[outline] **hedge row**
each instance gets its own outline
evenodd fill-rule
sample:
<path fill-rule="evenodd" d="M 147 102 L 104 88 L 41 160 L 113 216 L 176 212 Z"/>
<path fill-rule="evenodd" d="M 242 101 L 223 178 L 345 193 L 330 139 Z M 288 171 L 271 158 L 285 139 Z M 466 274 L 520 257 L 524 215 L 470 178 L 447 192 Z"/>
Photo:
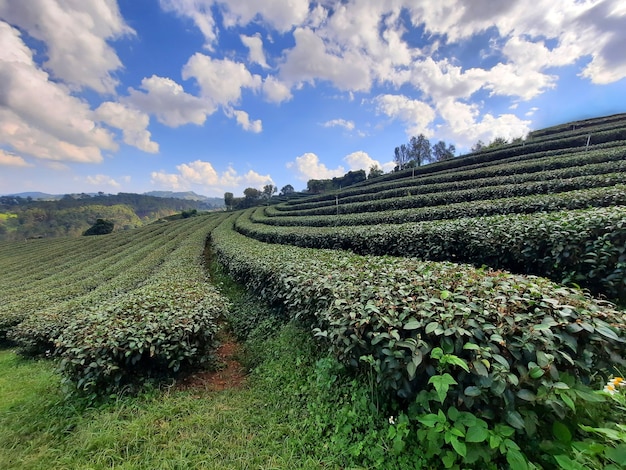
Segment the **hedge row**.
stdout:
<path fill-rule="evenodd" d="M 441 171 L 464 167 L 476 164 L 487 164 L 503 160 L 512 157 L 524 156 L 530 158 L 543 152 L 552 151 L 562 151 L 568 153 L 577 148 L 583 150 L 587 150 L 587 134 L 578 136 L 552 139 L 535 143 L 531 141 L 515 144 L 511 144 L 489 150 L 485 150 L 452 159 L 423 166 L 416 170 L 416 174 L 436 173 Z M 589 142 L 589 150 L 594 149 L 596 145 L 608 144 L 613 145 L 620 141 L 626 140 L 626 127 L 595 133 Z M 404 170 L 380 176 L 379 181 L 384 181 L 405 178 L 413 174 L 413 170 Z"/>
<path fill-rule="evenodd" d="M 626 304 L 626 207 L 615 207 L 545 213 L 504 215 L 407 224 L 342 227 L 290 227 L 270 226 L 252 222 L 248 216 L 241 216 L 234 225 L 240 233 L 264 242 L 314 248 L 343 249 L 362 254 L 416 257 L 427 260 L 465 262 L 547 277 L 559 283 L 574 283 L 595 293 Z"/>
<path fill-rule="evenodd" d="M 432 193 L 443 193 L 484 187 L 522 184 L 532 182 L 568 179 L 587 176 L 615 173 L 626 173 L 626 147 L 609 155 L 616 160 L 597 163 L 590 163 L 582 159 L 567 159 L 572 161 L 570 165 L 549 170 L 545 170 L 545 164 L 539 165 L 534 162 L 526 162 L 525 164 L 506 166 L 506 168 L 490 168 L 485 170 L 442 175 L 409 180 L 400 185 L 398 181 L 391 187 L 377 186 L 378 191 L 374 193 L 364 191 L 350 196 L 336 195 L 334 199 L 304 203 L 294 206 L 274 205 L 277 214 L 333 206 L 337 203 L 340 205 L 414 195 L 422 195 Z M 604 151 L 603 159 L 607 157 Z"/>
<path fill-rule="evenodd" d="M 443 394 L 446 404 L 492 421 L 504 421 L 526 434 L 574 411 L 576 396 L 588 396 L 584 385 L 600 380 L 599 375 L 612 372 L 615 365 L 623 366 L 625 315 L 572 289 L 560 286 L 543 278 L 516 275 L 445 262 L 425 262 L 412 258 L 361 256 L 334 250 L 321 250 L 264 244 L 235 232 L 231 223 L 224 223 L 212 232 L 213 246 L 218 258 L 233 276 L 267 300 L 282 306 L 287 313 L 310 324 L 317 337 L 323 338 L 337 357 L 345 363 L 372 374 L 378 391 L 409 400 L 441 378 L 444 370 L 450 379 Z"/>
<path fill-rule="evenodd" d="M 266 212 L 267 216 L 299 216 L 332 215 L 384 211 L 454 204 L 456 203 L 545 194 L 552 194 L 585 189 L 613 186 L 626 183 L 626 171 L 608 174 L 580 176 L 562 180 L 558 179 L 492 186 L 480 187 L 469 189 L 430 193 L 413 195 L 409 189 L 404 196 L 384 199 L 369 200 L 361 202 L 331 205 L 307 210 L 295 210 L 288 212 L 279 212 L 268 206 Z"/>
<path fill-rule="evenodd" d="M 543 136 L 552 135 L 567 131 L 573 128 L 576 129 L 581 129 L 594 130 L 598 127 L 609 125 L 621 124 L 622 126 L 626 125 L 626 114 L 621 113 L 609 116 L 605 116 L 597 118 L 586 119 L 581 121 L 572 122 L 558 125 L 534 131 L 529 134 L 529 138 L 535 138 Z"/>
<path fill-rule="evenodd" d="M 521 197 L 508 198 L 480 201 L 475 201 L 420 208 L 334 215 L 268 217 L 267 213 L 273 209 L 269 207 L 255 211 L 251 217 L 253 221 L 270 225 L 293 226 L 334 226 L 384 224 L 394 224 L 466 217 L 474 217 L 501 214 L 548 212 L 557 210 L 578 209 L 594 207 L 604 207 L 626 205 L 626 185 L 617 185 L 613 187 L 598 188 L 586 190 L 572 191 L 555 194 L 544 194 Z"/>
<path fill-rule="evenodd" d="M 519 154 L 494 162 L 489 162 L 459 166 L 447 170 L 439 168 L 444 162 L 431 164 L 415 169 L 415 175 L 410 172 L 403 172 L 403 178 L 392 177 L 395 173 L 357 184 L 347 188 L 318 195 L 311 195 L 303 199 L 291 200 L 279 206 L 287 209 L 291 206 L 298 206 L 312 202 L 334 201 L 337 196 L 343 198 L 351 196 L 377 192 L 409 185 L 418 185 L 424 183 L 439 183 L 461 179 L 480 178 L 492 176 L 501 176 L 526 172 L 544 171 L 585 164 L 621 160 L 625 158 L 626 141 L 618 141 L 601 144 L 587 151 L 585 148 L 563 149 L 532 154 Z M 465 157 L 456 157 L 460 159 Z"/>

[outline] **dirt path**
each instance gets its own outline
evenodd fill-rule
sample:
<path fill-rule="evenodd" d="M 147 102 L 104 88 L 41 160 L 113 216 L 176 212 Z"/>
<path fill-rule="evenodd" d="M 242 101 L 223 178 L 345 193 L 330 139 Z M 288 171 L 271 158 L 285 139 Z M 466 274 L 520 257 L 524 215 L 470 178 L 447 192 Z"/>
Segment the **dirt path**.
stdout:
<path fill-rule="evenodd" d="M 246 371 L 236 358 L 239 351 L 240 345 L 235 342 L 233 338 L 228 337 L 223 339 L 221 344 L 216 351 L 217 361 L 224 366 L 216 371 L 199 371 L 189 375 L 184 378 L 177 384 L 176 388 L 180 390 L 217 391 L 242 387 L 245 383 L 246 379 Z"/>

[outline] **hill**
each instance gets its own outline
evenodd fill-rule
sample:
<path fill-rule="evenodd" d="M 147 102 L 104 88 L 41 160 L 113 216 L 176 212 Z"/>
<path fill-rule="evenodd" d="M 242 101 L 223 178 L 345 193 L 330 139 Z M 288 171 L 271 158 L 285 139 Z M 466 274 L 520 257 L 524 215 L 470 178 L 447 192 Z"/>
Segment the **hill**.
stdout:
<path fill-rule="evenodd" d="M 115 224 L 116 230 L 124 230 L 141 226 L 182 211 L 197 210 L 214 210 L 220 207 L 219 200 L 187 200 L 171 197 L 159 197 L 127 193 L 120 193 L 116 195 L 107 195 L 100 193 L 92 196 L 87 194 L 65 195 L 59 199 L 51 200 L 41 200 L 16 196 L 0 196 L 0 212 L 6 216 L 0 218 L 0 240 L 22 240 L 26 238 L 33 238 L 67 236 L 79 236 L 99 218 L 112 220 Z"/>
<path fill-rule="evenodd" d="M 260 425 L 276 431 L 287 420 L 297 420 L 300 431 L 286 440 L 311 439 L 296 450 L 299 456 L 313 450 L 318 464 L 332 454 L 332 468 L 455 468 L 622 468 L 626 449 L 626 383 L 620 375 L 626 364 L 626 114 L 538 130 L 523 142 L 491 148 L 446 161 L 383 175 L 342 189 L 251 208 L 168 221 L 102 236 L 0 243 L 0 292 L 6 297 L 0 305 L 0 336 L 15 342 L 24 354 L 46 354 L 58 358 L 65 385 L 90 400 L 101 394 L 125 400 L 120 391 L 139 390 L 145 381 L 180 380 L 180 370 L 190 371 L 211 358 L 221 323 L 229 321 L 228 333 L 246 342 L 251 374 L 273 381 L 283 373 L 275 364 L 292 364 L 290 376 L 268 394 L 282 403 L 280 418 Z M 169 425 L 144 426 L 134 433 L 134 443 L 165 431 Z M 260 392 L 251 417 L 270 408 Z M 13 447 L 30 456 L 33 451 L 16 438 Z M 106 442 L 90 452 L 109 455 Z M 129 454 L 113 453 L 122 466 Z M 205 430 L 205 419 L 194 420 Z M 212 445 L 200 439 L 200 449 Z M 276 340 L 284 345 L 277 355 Z"/>

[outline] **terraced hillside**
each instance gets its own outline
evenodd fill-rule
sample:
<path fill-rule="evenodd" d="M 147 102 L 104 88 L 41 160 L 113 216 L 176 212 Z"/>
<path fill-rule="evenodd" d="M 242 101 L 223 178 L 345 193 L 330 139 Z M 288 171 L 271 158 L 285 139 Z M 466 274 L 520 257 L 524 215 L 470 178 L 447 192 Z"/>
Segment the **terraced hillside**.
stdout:
<path fill-rule="evenodd" d="M 607 140 L 609 136 L 619 139 L 625 136 L 626 126 L 623 115 L 596 121 L 586 121 L 539 132 L 523 145 L 514 145 L 420 168 L 396 173 L 344 190 L 248 211 L 234 223 L 237 231 L 260 241 L 314 248 L 340 248 L 363 254 L 410 256 L 427 260 L 464 262 L 548 277 L 556 282 L 579 285 L 614 301 L 626 302 L 626 265 L 624 221 L 626 214 L 626 140 Z"/>
<path fill-rule="evenodd" d="M 3 302 L 0 306 L 0 335 L 17 342 L 23 352 L 36 355 L 45 354 L 61 358 L 61 368 L 68 383 L 82 391 L 104 393 L 126 386 L 137 385 L 138 380 L 165 375 L 209 360 L 213 350 L 218 318 L 226 308 L 224 299 L 208 281 L 202 265 L 202 254 L 208 232 L 222 220 L 221 214 L 150 225 L 139 229 L 104 236 L 0 243 L 0 257 L 3 275 L 0 281 Z"/>
<path fill-rule="evenodd" d="M 549 456 L 532 454 L 540 441 L 554 439 L 554 426 L 567 428 L 568 444 L 583 420 L 581 411 L 597 399 L 588 386 L 600 386 L 625 367 L 626 314 L 609 300 L 623 304 L 626 296 L 626 115 L 564 125 L 532 134 L 525 142 L 389 175 L 338 191 L 236 213 L 212 232 L 214 250 L 233 276 L 267 300 L 309 325 L 316 336 L 345 364 L 373 379 L 377 393 L 397 404 L 427 450 L 426 455 L 436 459 L 445 453 L 449 463 L 493 462 L 505 457 L 511 468 L 530 468 Z M 494 436 L 506 428 L 517 444 L 504 448 Z M 560 468 L 572 468 L 570 454 L 557 458 Z M 472 415 L 461 425 L 460 417 Z"/>
<path fill-rule="evenodd" d="M 348 374 L 367 383 L 368 410 L 384 417 L 385 430 L 360 429 L 357 420 L 337 424 L 336 431 L 354 434 L 373 432 L 392 444 L 380 452 L 410 463 L 413 456 L 435 468 L 581 468 L 623 468 L 626 452 L 626 393 L 618 394 L 626 360 L 626 114 L 566 124 L 534 132 L 524 142 L 383 176 L 335 192 L 288 199 L 271 206 L 183 219 L 99 237 L 0 243 L 0 338 L 15 341 L 26 354 L 56 356 L 66 383 L 84 393 L 105 394 L 211 361 L 218 321 L 226 311 L 228 303 L 208 278 L 201 261 L 208 237 L 213 254 L 231 276 L 289 318 L 309 329 Z M 333 439 L 330 429 L 321 429 L 321 437 Z M 255 318 L 242 319 L 252 331 Z M 318 384 L 333 390 L 334 382 Z"/>

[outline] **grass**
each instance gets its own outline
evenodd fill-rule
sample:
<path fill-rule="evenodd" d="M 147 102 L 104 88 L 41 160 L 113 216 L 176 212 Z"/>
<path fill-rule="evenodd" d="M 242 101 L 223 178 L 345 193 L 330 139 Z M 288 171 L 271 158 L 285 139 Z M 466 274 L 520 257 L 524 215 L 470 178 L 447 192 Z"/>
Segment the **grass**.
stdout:
<path fill-rule="evenodd" d="M 268 394 L 274 386 L 262 377 L 257 379 L 256 386 L 218 392 L 154 390 L 137 397 L 119 397 L 97 407 L 85 408 L 78 399 L 64 398 L 52 363 L 20 359 L 12 350 L 0 351 L 0 460 L 3 469 L 76 469 L 85 468 L 162 469 L 197 468 L 228 469 L 297 469 L 334 468 L 332 464 L 310 454 L 308 437 L 302 434 L 298 411 L 292 400 L 280 402 L 277 395 Z"/>

